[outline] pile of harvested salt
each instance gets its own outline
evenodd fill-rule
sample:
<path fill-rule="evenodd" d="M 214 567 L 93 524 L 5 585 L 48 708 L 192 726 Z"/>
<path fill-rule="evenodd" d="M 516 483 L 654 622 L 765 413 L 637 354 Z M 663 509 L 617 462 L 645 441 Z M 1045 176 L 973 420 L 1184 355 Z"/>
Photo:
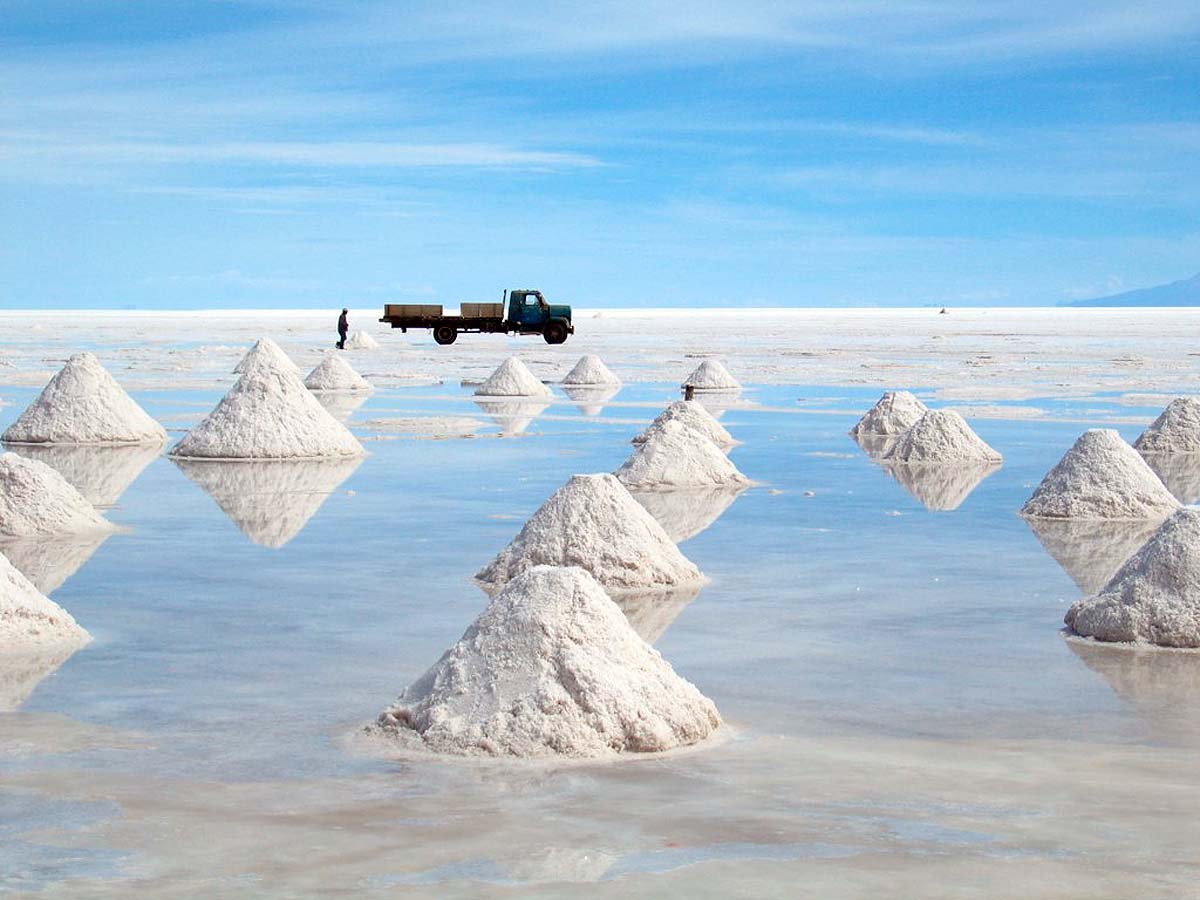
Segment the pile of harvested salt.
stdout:
<path fill-rule="evenodd" d="M 678 421 L 672 420 L 663 423 L 647 441 L 639 446 L 613 474 L 628 488 L 650 489 L 655 488 L 704 488 L 720 486 L 745 486 L 750 481 L 732 464 L 722 451 L 703 434 L 686 426 Z"/>
<path fill-rule="evenodd" d="M 550 389 L 535 377 L 520 359 L 514 356 L 508 358 L 495 370 L 491 376 L 476 389 L 475 394 L 479 396 L 498 397 L 518 396 L 547 397 L 552 396 Z"/>
<path fill-rule="evenodd" d="M 1180 505 L 1146 463 L 1113 429 L 1092 429 L 1083 433 L 1073 446 L 1050 471 L 1021 509 L 1021 515 L 1029 517 L 1112 519 L 1161 519 L 1176 510 Z"/>
<path fill-rule="evenodd" d="M 889 391 L 884 393 L 874 405 L 856 424 L 850 431 L 850 435 L 899 435 L 911 428 L 929 409 L 909 391 Z"/>
<path fill-rule="evenodd" d="M 53 443 L 76 444 L 127 443 L 164 443 L 167 433 L 119 385 L 90 351 L 73 355 L 64 366 L 49 382 L 38 397 L 4 433 L 3 440 L 10 443 Z"/>
<path fill-rule="evenodd" d="M 1066 613 L 1065 623 L 1075 633 L 1102 641 L 1143 642 L 1170 647 L 1200 648 L 1200 509 L 1188 507 L 1179 510 L 1160 527 L 1145 545 L 1127 561 L 1098 595 L 1075 602 Z"/>
<path fill-rule="evenodd" d="M 896 462 L 1000 462 L 1003 457 L 976 434 L 959 414 L 950 410 L 929 410 L 885 452 L 884 458 Z"/>
<path fill-rule="evenodd" d="M 76 623 L 72 616 L 38 590 L 0 553 L 0 654 L 22 652 L 51 645 L 80 645 L 91 639 L 88 633 Z"/>
<path fill-rule="evenodd" d="M 738 443 L 732 436 L 702 404 L 692 401 L 676 401 L 668 406 L 647 428 L 631 441 L 635 444 L 643 444 L 659 433 L 667 422 L 676 421 L 704 436 L 712 443 L 723 449 L 727 449 Z"/>
<path fill-rule="evenodd" d="M 682 388 L 690 387 L 698 391 L 736 391 L 741 389 L 741 385 L 718 359 L 706 359 L 683 381 Z"/>
<path fill-rule="evenodd" d="M 616 478 L 609 474 L 575 475 L 534 513 L 519 533 L 475 578 L 490 590 L 499 588 L 525 571 L 539 565 L 583 567 L 606 588 L 619 590 L 666 589 L 701 583 L 705 576 L 681 554 L 665 531 Z"/>
<path fill-rule="evenodd" d="M 351 333 L 345 343 L 345 349 L 352 350 L 371 350 L 379 348 L 380 344 L 371 334 L 365 331 L 359 330 Z"/>
<path fill-rule="evenodd" d="M 298 374 L 299 370 L 278 344 L 268 337 L 263 337 L 258 340 L 232 371 L 237 374 L 243 374 L 262 363 L 269 367 L 277 367 L 289 372 Z"/>
<path fill-rule="evenodd" d="M 512 581 L 432 668 L 404 691 L 370 731 L 408 747 L 455 755 L 599 758 L 631 753 L 653 753 L 698 743 L 722 724 L 715 706 L 633 631 L 626 618 L 592 577 L 581 569 L 538 566 Z"/>
<path fill-rule="evenodd" d="M 597 355 L 587 354 L 582 357 L 561 382 L 565 385 L 603 386 L 620 385 L 620 380 L 605 364 Z"/>
<path fill-rule="evenodd" d="M 336 351 L 326 352 L 321 361 L 309 374 L 304 381 L 305 386 L 312 391 L 367 391 L 372 389 L 372 385 L 368 382 Z"/>
<path fill-rule="evenodd" d="M 21 537 L 111 532 L 113 526 L 96 512 L 90 503 L 56 471 L 44 463 L 7 452 L 0 455 L 0 536 Z"/>
<path fill-rule="evenodd" d="M 292 371 L 269 365 L 253 365 L 243 374 L 210 414 L 186 434 L 171 451 L 170 456 L 185 458 L 253 459 L 289 459 L 356 456 L 365 452 L 358 440 L 321 405 Z"/>
<path fill-rule="evenodd" d="M 1200 452 L 1200 399 L 1191 397 L 1174 399 L 1133 444 L 1134 448 L 1144 453 L 1191 453 Z"/>

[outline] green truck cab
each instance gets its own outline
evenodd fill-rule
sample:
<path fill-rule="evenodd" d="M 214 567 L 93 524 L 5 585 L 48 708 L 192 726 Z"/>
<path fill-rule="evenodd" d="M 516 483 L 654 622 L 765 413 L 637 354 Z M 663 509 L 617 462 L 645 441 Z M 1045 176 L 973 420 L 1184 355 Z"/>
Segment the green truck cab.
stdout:
<path fill-rule="evenodd" d="M 507 320 L 512 326 L 513 331 L 523 334 L 542 334 L 548 344 L 562 344 L 574 330 L 572 323 L 572 311 L 570 305 L 548 304 L 539 290 L 513 290 L 508 292 L 508 311 Z"/>

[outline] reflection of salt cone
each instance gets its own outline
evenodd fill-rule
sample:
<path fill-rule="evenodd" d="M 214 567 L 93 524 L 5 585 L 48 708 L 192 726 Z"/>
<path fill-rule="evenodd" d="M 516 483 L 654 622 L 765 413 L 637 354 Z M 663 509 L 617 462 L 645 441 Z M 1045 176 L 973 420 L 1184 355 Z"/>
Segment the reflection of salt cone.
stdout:
<path fill-rule="evenodd" d="M 25 538 L 6 540 L 0 544 L 0 552 L 42 593 L 48 595 L 55 591 L 85 563 L 108 537 L 108 532 L 77 536 Z"/>
<path fill-rule="evenodd" d="M 76 643 L 57 644 L 32 648 L 21 652 L 0 652 L 0 712 L 13 710 L 26 700 L 41 681 L 53 673 L 86 642 L 81 641 Z"/>
<path fill-rule="evenodd" d="M 299 533 L 332 492 L 355 471 L 361 462 L 360 456 L 346 459 L 248 462 L 173 460 L 184 474 L 207 493 L 238 528 L 254 543 L 271 548 L 283 547 Z"/>
<path fill-rule="evenodd" d="M 340 422 L 345 423 L 354 412 L 365 403 L 370 393 L 365 391 L 317 391 L 312 394 L 327 412 Z"/>
<path fill-rule="evenodd" d="M 1117 696 L 1132 706 L 1159 739 L 1192 747 L 1200 747 L 1200 654 L 1195 651 L 1118 646 L 1068 637 L 1066 642 L 1074 654 L 1092 671 L 1102 676 Z"/>
<path fill-rule="evenodd" d="M 30 444 L 16 448 L 21 455 L 45 463 L 55 470 L 94 506 L 104 508 L 113 507 L 124 492 L 140 474 L 161 452 L 161 446 L 156 444 L 98 445 Z"/>
<path fill-rule="evenodd" d="M 645 592 L 638 593 L 620 592 L 609 595 L 624 614 L 635 632 L 649 644 L 655 643 L 689 603 L 697 597 L 701 589 L 699 585 L 671 591 Z"/>
<path fill-rule="evenodd" d="M 620 391 L 621 385 L 590 386 L 581 386 L 561 385 L 564 394 L 575 403 L 582 414 L 589 416 L 600 414 L 603 410 L 605 403 L 613 398 Z"/>
<path fill-rule="evenodd" d="M 855 433 L 851 432 L 849 436 L 865 453 L 875 458 L 882 458 L 898 437 L 894 435 L 874 434 L 865 432 Z"/>
<path fill-rule="evenodd" d="M 715 418 L 720 418 L 727 409 L 740 405 L 740 388 L 736 391 L 724 392 L 697 392 L 694 397 L 694 401 L 699 403 Z"/>
<path fill-rule="evenodd" d="M 1114 520 L 1046 519 L 1025 518 L 1026 522 L 1046 551 L 1071 578 L 1085 595 L 1095 594 L 1105 587 L 1118 570 L 1150 537 L 1161 524 L 1161 520 Z"/>
<path fill-rule="evenodd" d="M 929 510 L 946 511 L 957 509 L 981 481 L 997 470 L 1000 466 L 989 463 L 956 463 L 886 462 L 881 466 L 919 502 Z"/>
<path fill-rule="evenodd" d="M 1156 453 L 1142 452 L 1142 456 L 1150 467 L 1174 496 L 1183 503 L 1190 504 L 1200 499 L 1200 453 Z"/>
<path fill-rule="evenodd" d="M 745 488 L 740 486 L 729 488 L 669 490 L 631 491 L 632 496 L 655 518 L 675 543 L 683 542 L 705 530 L 723 514 Z"/>
<path fill-rule="evenodd" d="M 618 859 L 615 855 L 587 848 L 548 847 L 534 849 L 503 863 L 503 867 L 517 883 L 532 884 L 574 883 L 579 884 L 598 882 Z"/>
<path fill-rule="evenodd" d="M 504 435 L 515 435 L 523 433 L 536 418 L 551 405 L 542 401 L 498 400 L 475 398 L 474 402 L 482 411 L 493 419 Z"/>

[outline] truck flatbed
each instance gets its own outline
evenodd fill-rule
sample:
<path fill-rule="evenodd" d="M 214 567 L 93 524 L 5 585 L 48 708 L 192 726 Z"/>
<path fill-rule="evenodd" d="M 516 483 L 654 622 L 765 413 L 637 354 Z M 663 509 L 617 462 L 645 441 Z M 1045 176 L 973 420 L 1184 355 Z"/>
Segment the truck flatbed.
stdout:
<path fill-rule="evenodd" d="M 539 291 L 515 290 L 505 294 L 508 312 L 505 316 L 505 303 L 462 303 L 459 315 L 446 315 L 441 305 L 425 304 L 386 304 L 380 321 L 405 332 L 410 329 L 430 329 L 436 342 L 444 345 L 454 343 L 459 333 L 496 333 L 541 334 L 548 343 L 561 343 L 574 332 L 570 307 L 547 304 Z"/>

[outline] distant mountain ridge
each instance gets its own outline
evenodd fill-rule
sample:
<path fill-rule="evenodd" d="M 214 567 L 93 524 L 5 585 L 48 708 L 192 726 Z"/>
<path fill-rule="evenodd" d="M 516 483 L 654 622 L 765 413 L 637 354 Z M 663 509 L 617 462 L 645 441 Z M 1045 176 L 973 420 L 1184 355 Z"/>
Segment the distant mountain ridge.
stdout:
<path fill-rule="evenodd" d="M 1124 292 L 1112 295 L 1063 304 L 1074 307 L 1115 307 L 1120 306 L 1143 307 L 1167 307 L 1200 306 L 1200 273 L 1190 278 L 1163 285 Z"/>

